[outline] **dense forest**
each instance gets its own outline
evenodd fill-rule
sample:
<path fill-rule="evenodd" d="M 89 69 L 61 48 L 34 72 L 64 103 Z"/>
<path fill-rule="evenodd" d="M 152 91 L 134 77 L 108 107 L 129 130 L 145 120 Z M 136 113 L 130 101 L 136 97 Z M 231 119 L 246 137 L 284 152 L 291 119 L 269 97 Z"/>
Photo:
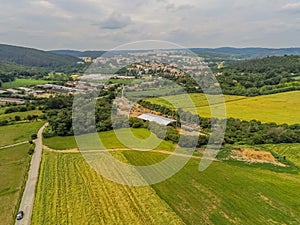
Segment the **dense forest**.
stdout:
<path fill-rule="evenodd" d="M 289 56 L 277 57 L 273 56 L 260 59 L 255 59 L 243 61 L 235 62 L 223 68 L 217 69 L 216 68 L 215 73 L 224 93 L 227 94 L 242 95 L 253 96 L 288 91 L 299 90 L 300 86 L 299 81 L 296 80 L 300 77 L 300 56 Z"/>

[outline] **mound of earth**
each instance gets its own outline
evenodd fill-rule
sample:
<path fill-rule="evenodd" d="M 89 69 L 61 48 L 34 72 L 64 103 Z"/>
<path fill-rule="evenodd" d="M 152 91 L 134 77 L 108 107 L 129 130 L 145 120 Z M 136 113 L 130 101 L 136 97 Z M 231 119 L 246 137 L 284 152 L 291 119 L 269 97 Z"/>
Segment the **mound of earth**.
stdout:
<path fill-rule="evenodd" d="M 232 154 L 231 157 L 238 160 L 250 162 L 259 163 L 271 163 L 275 165 L 281 166 L 285 166 L 284 164 L 277 162 L 273 155 L 269 152 L 260 150 L 256 150 L 247 148 L 235 148 L 232 150 Z"/>

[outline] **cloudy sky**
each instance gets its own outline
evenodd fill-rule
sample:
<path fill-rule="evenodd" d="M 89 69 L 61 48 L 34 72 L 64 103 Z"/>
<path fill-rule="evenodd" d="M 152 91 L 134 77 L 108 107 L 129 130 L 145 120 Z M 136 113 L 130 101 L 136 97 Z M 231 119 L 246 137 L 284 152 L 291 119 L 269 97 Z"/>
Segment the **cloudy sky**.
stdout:
<path fill-rule="evenodd" d="M 245 47 L 300 47 L 300 0 L 181 0 L 0 0 L 1 11 L 0 18 L 0 43 L 26 46 L 44 49 L 75 49 L 79 50 L 92 49 L 103 49 L 107 50 L 129 42 L 145 40 L 161 40 L 173 42 L 186 47 L 217 47 L 222 46 Z"/>

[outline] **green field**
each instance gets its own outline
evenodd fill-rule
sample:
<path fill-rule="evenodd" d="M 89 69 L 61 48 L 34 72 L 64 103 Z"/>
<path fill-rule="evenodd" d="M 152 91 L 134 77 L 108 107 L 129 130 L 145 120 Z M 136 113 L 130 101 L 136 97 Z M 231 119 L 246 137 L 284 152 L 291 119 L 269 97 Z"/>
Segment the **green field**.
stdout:
<path fill-rule="evenodd" d="M 0 126 L 0 132 L 1 136 L 0 143 L 0 147 L 25 141 L 29 141 L 31 139 L 31 135 L 37 133 L 39 129 L 43 124 L 44 122 L 29 122 L 27 123 L 22 123 L 11 125 L 4 126 Z"/>
<path fill-rule="evenodd" d="M 276 94 L 253 97 L 229 96 L 225 96 L 227 115 L 228 119 L 230 117 L 246 120 L 250 120 L 255 119 L 264 122 L 275 122 L 279 124 L 287 123 L 288 124 L 300 123 L 300 91 L 295 91 L 293 92 L 288 92 Z M 187 95 L 166 96 L 164 99 L 152 98 L 146 99 L 152 103 L 159 104 L 171 107 L 171 103 L 178 108 L 182 108 L 195 114 L 195 109 L 203 117 L 211 117 L 211 112 L 204 94 L 191 94 L 190 97 L 196 108 L 191 108 L 191 104 L 187 100 Z M 211 105 L 211 107 L 217 110 L 221 108 L 219 104 Z M 215 104 L 220 101 L 217 96 L 215 99 Z"/>
<path fill-rule="evenodd" d="M 300 149 L 300 143 L 297 143 L 293 144 L 280 144 L 264 145 L 267 149 L 276 153 L 282 156 L 286 156 L 286 159 L 292 162 L 300 168 L 300 153 L 299 155 Z"/>
<path fill-rule="evenodd" d="M 3 83 L 3 85 L 1 89 L 12 88 L 23 87 L 27 87 L 36 85 L 41 84 L 46 84 L 50 82 L 46 80 L 24 79 L 17 79 L 14 81 L 9 83 L 7 82 L 8 83 Z"/>
<path fill-rule="evenodd" d="M 300 224 L 300 217 L 299 213 L 300 209 L 300 174 L 281 173 L 273 172 L 267 169 L 247 165 L 241 162 L 233 162 L 229 163 L 221 162 L 214 162 L 208 169 L 203 172 L 198 171 L 199 160 L 192 159 L 182 170 L 171 178 L 161 183 L 152 186 L 158 195 L 171 206 L 174 210 L 183 220 L 187 224 Z M 159 153 L 137 152 L 123 152 L 129 162 L 136 165 L 146 165 L 155 163 L 161 160 L 161 156 Z M 296 154 L 300 155 L 299 148 Z"/>
<path fill-rule="evenodd" d="M 20 116 L 21 118 L 21 120 L 27 120 L 27 116 L 30 115 L 37 115 L 39 116 L 43 114 L 42 111 L 38 110 L 30 110 L 32 111 L 21 112 L 17 112 L 6 114 L 0 114 L 0 120 L 9 120 L 7 121 L 15 120 L 15 116 Z"/>
<path fill-rule="evenodd" d="M 274 172 L 261 165 L 252 166 L 242 162 L 215 162 L 204 172 L 198 172 L 199 159 L 193 159 L 178 173 L 164 182 L 147 187 L 130 187 L 117 184 L 106 179 L 99 175 L 87 164 L 79 153 L 60 153 L 44 151 L 33 214 L 32 224 L 150 224 L 180 224 L 181 220 L 187 224 L 300 224 L 299 212 L 300 208 L 300 175 L 286 172 Z M 164 159 L 165 155 L 158 153 L 128 151 L 118 152 L 114 152 L 114 156 L 123 161 L 136 165 L 146 165 L 153 164 Z M 300 149 L 295 154 L 300 155 Z"/>
<path fill-rule="evenodd" d="M 173 144 L 169 142 L 160 140 L 153 134 L 150 136 L 151 132 L 146 129 L 138 129 L 130 128 L 135 138 L 128 138 L 129 133 L 129 129 L 121 129 L 113 131 L 102 132 L 98 133 L 101 140 L 106 149 L 129 148 L 149 148 L 154 147 L 154 149 L 173 150 Z M 60 150 L 72 149 L 77 148 L 77 145 L 74 136 L 60 137 L 56 136 L 51 138 L 43 138 L 43 144 L 53 149 Z M 87 149 L 99 149 L 99 147 L 94 139 L 90 140 L 91 136 L 89 135 L 83 135 L 79 137 L 81 141 L 85 142 L 87 145 Z M 158 145 L 153 146 L 152 143 L 157 143 Z M 118 135 L 118 138 L 115 133 L 116 131 Z"/>
<path fill-rule="evenodd" d="M 0 223 L 8 225 L 14 223 L 15 219 L 16 212 L 21 194 L 21 190 L 22 186 L 25 181 L 25 175 L 29 166 L 30 158 L 28 154 L 29 144 L 24 144 L 17 146 L 0 150 L 0 174 L 2 175 L 0 179 Z"/>
<path fill-rule="evenodd" d="M 183 224 L 181 220 L 166 203 L 159 198 L 151 187 L 132 187 L 120 185 L 107 180 L 98 174 L 85 162 L 80 153 L 66 153 L 44 152 L 43 157 L 35 202 L 33 212 L 32 225 L 48 225 L 58 224 L 62 225 L 67 224 L 77 225 L 88 224 L 94 225 L 103 224 L 143 224 Z"/>

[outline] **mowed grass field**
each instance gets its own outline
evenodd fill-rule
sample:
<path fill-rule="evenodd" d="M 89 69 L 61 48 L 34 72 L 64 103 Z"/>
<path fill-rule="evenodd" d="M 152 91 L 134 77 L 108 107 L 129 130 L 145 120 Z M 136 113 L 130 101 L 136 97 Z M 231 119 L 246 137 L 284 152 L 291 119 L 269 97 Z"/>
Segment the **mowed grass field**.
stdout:
<path fill-rule="evenodd" d="M 15 81 L 11 82 L 10 82 L 3 83 L 3 85 L 1 89 L 12 88 L 23 87 L 27 87 L 40 84 L 45 84 L 49 82 L 50 81 L 44 80 L 28 79 L 16 79 Z"/>
<path fill-rule="evenodd" d="M 30 122 L 26 123 L 20 123 L 12 125 L 2 126 L 0 126 L 0 132 L 1 136 L 0 141 L 0 147 L 3 146 L 14 144 L 19 142 L 28 141 L 31 139 L 31 135 L 37 133 L 39 129 L 45 122 Z"/>
<path fill-rule="evenodd" d="M 155 192 L 151 187 L 133 187 L 121 185 L 110 181 L 97 174 L 86 162 L 80 153 L 60 153 L 44 151 L 33 212 L 32 225 L 48 225 L 58 224 L 63 225 L 68 224 L 77 225 L 88 224 L 92 225 L 107 224 L 143 224 L 183 224 L 182 220 L 176 214 Z"/>
<path fill-rule="evenodd" d="M 86 144 L 86 150 L 107 149 L 112 149 L 135 148 L 158 149 L 169 150 L 173 150 L 174 146 L 171 142 L 164 141 L 158 138 L 147 129 L 139 128 L 141 129 L 133 129 L 135 128 L 127 129 L 125 128 L 112 131 L 102 132 L 98 133 L 100 139 L 104 147 L 100 147 L 98 144 L 97 139 L 95 139 L 90 135 L 85 135 L 79 136 L 80 141 Z M 50 138 L 43 138 L 43 144 L 53 149 L 58 150 L 62 150 L 78 148 L 75 140 L 74 136 L 62 137 L 57 136 Z"/>
<path fill-rule="evenodd" d="M 17 146 L 0 150 L 0 175 L 1 173 L 0 182 L 0 223 L 4 225 L 14 224 L 17 209 L 21 195 L 21 189 L 25 180 L 26 175 L 29 164 L 30 158 L 28 154 L 29 144 L 24 144 Z"/>
<path fill-rule="evenodd" d="M 191 159 L 187 165 L 179 172 L 169 179 L 161 183 L 152 186 L 156 192 L 182 219 L 187 224 L 296 224 L 300 224 L 300 175 L 296 174 L 272 172 L 270 170 L 252 166 L 241 162 L 213 162 L 209 168 L 203 172 L 198 172 L 199 160 L 195 159 Z M 153 164 L 161 160 L 162 155 L 158 153 L 124 151 L 123 154 L 131 164 L 140 165 L 144 165 Z M 296 154 L 300 155 L 299 148 Z"/>
<path fill-rule="evenodd" d="M 288 124 L 300 123 L 300 91 L 294 91 L 292 92 L 288 92 L 276 94 L 253 97 L 231 96 L 225 95 L 224 97 L 226 104 L 227 117 L 238 118 L 244 120 L 250 120 L 255 119 L 264 122 L 275 122 L 279 124 L 287 123 Z M 204 94 L 191 94 L 190 97 L 191 101 L 188 101 L 190 96 L 184 95 L 167 96 L 162 99 L 160 98 L 149 98 L 145 100 L 155 104 L 159 104 L 170 107 L 177 107 L 193 113 L 199 113 L 200 116 L 205 117 L 211 117 L 211 110 L 208 104 L 208 102 Z M 214 104 L 210 107 L 217 112 L 222 106 L 218 104 L 221 100 L 217 95 L 213 100 Z M 221 117 L 217 113 L 216 117 Z M 191 104 L 194 103 L 195 107 Z"/>

